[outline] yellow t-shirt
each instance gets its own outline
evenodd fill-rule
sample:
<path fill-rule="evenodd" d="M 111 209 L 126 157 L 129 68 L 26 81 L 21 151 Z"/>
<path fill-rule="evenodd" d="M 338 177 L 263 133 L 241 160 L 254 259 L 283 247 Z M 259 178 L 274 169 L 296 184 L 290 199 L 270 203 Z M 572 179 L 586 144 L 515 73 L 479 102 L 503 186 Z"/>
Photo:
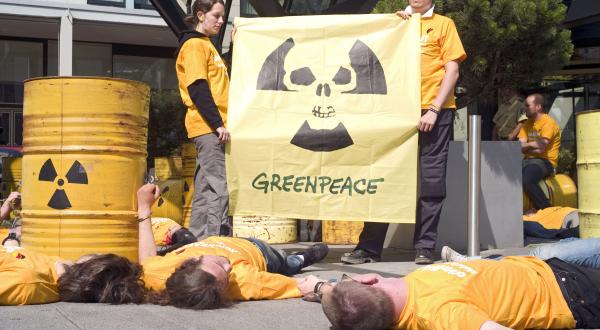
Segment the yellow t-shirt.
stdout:
<path fill-rule="evenodd" d="M 38 304 L 55 302 L 59 300 L 58 288 L 57 287 L 58 276 L 56 272 L 56 262 L 63 260 L 58 257 L 52 257 L 18 247 L 12 248 L 8 248 L 0 247 L 0 305 L 15 305 Z"/>
<path fill-rule="evenodd" d="M 534 257 L 507 257 L 500 261 L 482 260 L 436 264 L 423 267 L 405 277 L 408 288 L 408 299 L 399 319 L 395 325 L 397 329 L 425 329 L 432 330 L 445 329 L 478 330 L 485 321 L 491 320 L 513 329 L 541 328 L 546 329 L 556 328 L 561 329 L 572 328 L 576 325 L 573 316 L 564 299 L 550 267 L 543 261 Z"/>
<path fill-rule="evenodd" d="M 524 215 L 522 220 L 527 221 L 536 222 L 540 224 L 547 229 L 561 229 L 565 223 L 565 220 L 572 220 L 577 219 L 577 209 L 569 207 L 547 207 L 547 208 L 539 210 L 532 215 Z"/>
<path fill-rule="evenodd" d="M 151 218 L 152 230 L 154 238 L 155 244 L 158 245 L 163 246 L 167 245 L 168 234 L 171 227 L 175 226 L 182 227 L 178 223 L 169 218 L 155 217 Z"/>
<path fill-rule="evenodd" d="M 518 135 L 519 140 L 527 140 L 527 142 L 531 142 L 539 140 L 541 138 L 545 138 L 550 141 L 543 154 L 535 154 L 525 153 L 525 158 L 543 158 L 548 159 L 551 164 L 555 167 L 557 166 L 560 144 L 560 128 L 556 122 L 548 114 L 542 114 L 537 120 L 529 119 L 524 123 Z"/>
<path fill-rule="evenodd" d="M 434 13 L 431 17 L 421 17 L 421 37 L 420 41 L 421 49 L 421 109 L 427 109 L 433 102 L 440 88 L 445 72 L 444 65 L 453 60 L 461 62 L 467 57 L 454 23 L 450 18 Z M 455 109 L 456 107 L 454 94 L 452 92 L 446 100 L 442 107 Z"/>
<path fill-rule="evenodd" d="M 207 37 L 193 38 L 186 41 L 181 48 L 176 59 L 176 71 L 178 79 L 179 89 L 183 102 L 187 108 L 185 120 L 185 124 L 189 139 L 190 138 L 210 133 L 213 131 L 201 115 L 191 99 L 187 87 L 197 80 L 202 79 L 207 81 L 213 98 L 223 121 L 226 125 L 229 87 L 229 80 L 225 63 L 222 59 L 217 51 Z"/>
<path fill-rule="evenodd" d="M 278 274 L 267 272 L 264 256 L 254 244 L 247 240 L 239 238 L 221 237 L 210 237 L 199 242 L 189 244 L 162 257 L 158 256 L 149 258 L 142 263 L 144 273 L 143 278 L 147 288 L 157 291 L 164 289 L 166 281 L 173 272 L 187 259 L 205 255 L 213 255 L 226 257 L 232 265 L 232 270 L 228 277 L 229 282 L 228 291 L 230 299 L 243 301 L 248 300 L 277 299 L 293 298 L 302 296 L 298 288 L 295 279 Z"/>

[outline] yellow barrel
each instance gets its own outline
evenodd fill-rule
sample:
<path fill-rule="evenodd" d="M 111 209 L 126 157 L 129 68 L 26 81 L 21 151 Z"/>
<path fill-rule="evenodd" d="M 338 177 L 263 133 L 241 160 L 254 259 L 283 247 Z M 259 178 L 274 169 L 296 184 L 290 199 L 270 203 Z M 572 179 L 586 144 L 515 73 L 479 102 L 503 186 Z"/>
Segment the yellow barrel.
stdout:
<path fill-rule="evenodd" d="M 158 185 L 161 190 L 161 194 L 159 198 L 152 207 L 152 213 L 153 217 L 169 218 L 181 225 L 183 218 L 182 211 L 183 179 L 171 179 L 173 180 L 158 181 Z"/>
<path fill-rule="evenodd" d="M 580 238 L 600 237 L 600 195 L 600 131 L 598 128 L 600 124 L 600 110 L 592 110 L 576 113 L 577 162 L 577 172 L 579 187 L 579 194 L 578 198 L 580 213 Z"/>
<path fill-rule="evenodd" d="M 182 161 L 182 157 L 158 157 L 154 159 L 155 175 L 159 181 L 169 180 L 174 179 L 180 179 L 183 174 Z"/>
<path fill-rule="evenodd" d="M 2 198 L 7 198 L 11 191 L 20 191 L 20 186 L 22 178 L 22 157 L 2 157 L 2 181 L 1 190 Z"/>
<path fill-rule="evenodd" d="M 196 165 L 196 149 L 194 143 L 184 143 L 182 146 L 182 156 L 183 178 L 184 183 L 183 190 L 183 225 L 185 228 L 189 228 L 189 223 L 191 214 L 191 210 L 194 192 L 194 177 Z"/>
<path fill-rule="evenodd" d="M 543 180 L 538 183 L 547 198 L 549 199 L 551 206 L 559 206 L 577 208 L 577 188 L 573 180 L 568 175 L 562 174 L 557 174 Z M 535 207 L 525 192 L 523 190 L 523 210 L 527 211 Z"/>
<path fill-rule="evenodd" d="M 146 84 L 129 80 L 85 77 L 56 77 L 26 80 L 24 89 L 23 190 L 22 214 L 23 220 L 22 242 L 25 247 L 36 251 L 71 259 L 90 253 L 115 253 L 126 257 L 133 261 L 137 260 L 138 233 L 136 191 L 142 184 L 146 167 L 149 88 Z"/>
<path fill-rule="evenodd" d="M 322 239 L 324 243 L 331 244 L 357 244 L 365 222 L 353 221 L 322 221 Z"/>
<path fill-rule="evenodd" d="M 294 219 L 280 218 L 260 216 L 233 216 L 233 237 L 249 237 L 261 239 L 269 243 L 286 243 L 295 242 L 297 239 L 297 221 Z"/>

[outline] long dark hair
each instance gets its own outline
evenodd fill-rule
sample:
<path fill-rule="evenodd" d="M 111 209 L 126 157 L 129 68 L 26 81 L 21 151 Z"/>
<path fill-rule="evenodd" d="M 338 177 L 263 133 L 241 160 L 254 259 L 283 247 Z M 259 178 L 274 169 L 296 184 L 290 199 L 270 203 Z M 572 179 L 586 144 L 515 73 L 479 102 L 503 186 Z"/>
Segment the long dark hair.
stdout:
<path fill-rule="evenodd" d="M 180 308 L 184 308 L 197 310 L 210 309 L 215 309 L 229 306 L 232 304 L 227 295 L 221 283 L 219 283 L 216 277 L 200 268 L 202 262 L 202 258 L 197 259 L 190 259 L 184 262 L 166 281 L 166 289 L 156 293 L 150 293 L 148 299 L 150 303 L 161 305 L 171 305 Z"/>
<path fill-rule="evenodd" d="M 191 14 L 185 18 L 185 22 L 194 26 L 198 25 L 199 21 L 197 13 L 201 12 L 205 13 L 210 11 L 214 5 L 218 3 L 224 5 L 225 5 L 223 0 L 195 0 L 191 8 Z"/>
<path fill-rule="evenodd" d="M 73 264 L 69 266 L 65 266 L 65 272 L 59 277 L 58 284 L 59 295 L 62 301 L 93 303 L 126 304 L 130 303 L 139 304 L 144 301 L 145 294 L 144 283 L 141 279 L 142 269 L 140 265 L 131 262 L 126 258 L 113 254 L 95 255 L 85 262 Z"/>

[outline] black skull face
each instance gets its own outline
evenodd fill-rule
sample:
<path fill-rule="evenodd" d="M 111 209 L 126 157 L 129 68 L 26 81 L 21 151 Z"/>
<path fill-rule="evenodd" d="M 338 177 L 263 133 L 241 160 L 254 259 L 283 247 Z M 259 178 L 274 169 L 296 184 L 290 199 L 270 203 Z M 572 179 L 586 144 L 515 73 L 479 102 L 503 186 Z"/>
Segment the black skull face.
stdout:
<path fill-rule="evenodd" d="M 288 54 L 295 45 L 294 39 L 290 38 L 284 42 L 267 57 L 258 76 L 257 90 L 288 92 L 296 92 L 303 91 L 307 88 L 313 88 L 317 97 L 328 99 L 327 106 L 315 105 L 310 112 L 314 118 L 330 119 L 336 116 L 336 108 L 329 100 L 332 95 L 333 86 L 341 90 L 340 94 L 387 94 L 387 86 L 384 72 L 379 60 L 373 51 L 361 41 L 357 40 L 349 52 L 350 69 L 341 64 L 334 76 L 324 81 L 318 80 L 311 69 L 306 66 L 291 70 L 289 74 L 289 85 L 286 84 L 287 73 L 285 67 L 285 61 Z M 290 142 L 290 143 L 304 149 L 315 151 L 333 151 L 345 148 L 354 143 L 342 121 L 332 129 L 313 129 L 305 120 Z"/>

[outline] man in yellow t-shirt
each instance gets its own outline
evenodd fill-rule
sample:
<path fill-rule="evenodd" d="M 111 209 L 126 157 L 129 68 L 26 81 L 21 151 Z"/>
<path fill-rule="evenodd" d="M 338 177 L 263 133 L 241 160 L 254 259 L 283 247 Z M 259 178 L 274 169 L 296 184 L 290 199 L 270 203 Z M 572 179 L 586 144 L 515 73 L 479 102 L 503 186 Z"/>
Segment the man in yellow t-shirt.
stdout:
<path fill-rule="evenodd" d="M 437 229 L 443 204 L 446 194 L 446 172 L 449 144 L 453 137 L 453 123 L 456 106 L 454 92 L 455 85 L 458 79 L 460 63 L 466 59 L 466 55 L 454 23 L 450 18 L 435 13 L 432 0 L 410 0 L 408 8 L 396 14 L 404 19 L 408 19 L 413 14 L 421 14 L 421 36 L 420 40 L 421 58 L 421 116 L 417 126 L 419 133 L 419 168 L 420 194 L 417 205 L 417 215 L 413 243 L 416 250 L 415 262 L 419 264 L 433 264 L 433 252 L 437 239 Z M 342 256 L 341 261 L 345 263 L 354 264 L 379 261 L 389 223 L 380 223 L 366 222 L 355 250 Z"/>
<path fill-rule="evenodd" d="M 518 136 L 524 156 L 522 167 L 522 175 L 523 187 L 533 204 L 538 209 L 543 209 L 551 206 L 549 201 L 537 183 L 554 173 L 554 169 L 557 165 L 560 146 L 560 129 L 557 123 L 548 115 L 544 111 L 544 100 L 542 95 L 538 94 L 532 94 L 527 97 L 525 101 L 525 111 L 528 119 L 522 126 Z"/>
<path fill-rule="evenodd" d="M 500 261 L 488 260 L 478 260 L 437 264 L 420 268 L 403 278 L 385 278 L 375 274 L 359 275 L 335 285 L 323 284 L 317 288 L 324 312 L 335 328 L 346 329 L 459 329 L 463 330 L 516 329 L 539 329 L 600 328 L 600 270 L 575 266 L 554 258 L 546 262 L 534 257 L 507 257 Z"/>

